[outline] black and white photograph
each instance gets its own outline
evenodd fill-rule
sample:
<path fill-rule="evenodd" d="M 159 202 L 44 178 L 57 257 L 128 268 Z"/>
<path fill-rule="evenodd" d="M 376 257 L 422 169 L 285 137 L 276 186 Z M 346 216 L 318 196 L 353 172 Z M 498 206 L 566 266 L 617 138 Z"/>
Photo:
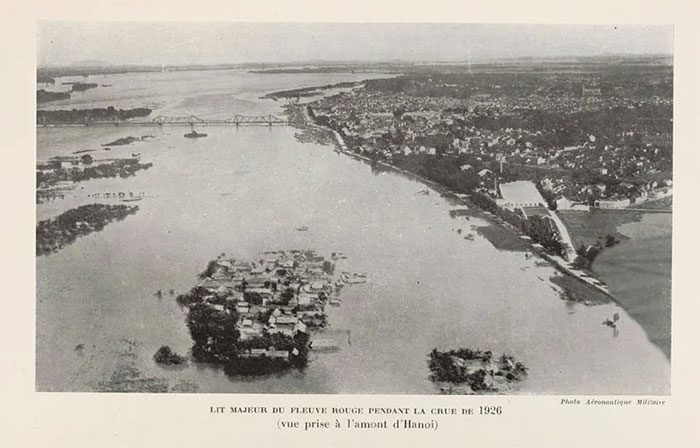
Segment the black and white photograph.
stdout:
<path fill-rule="evenodd" d="M 674 25 L 312 22 L 213 22 L 46 20 L 36 26 L 36 267 L 35 392 L 406 395 L 573 395 L 665 397 L 671 394 L 672 324 L 672 239 L 674 176 Z"/>

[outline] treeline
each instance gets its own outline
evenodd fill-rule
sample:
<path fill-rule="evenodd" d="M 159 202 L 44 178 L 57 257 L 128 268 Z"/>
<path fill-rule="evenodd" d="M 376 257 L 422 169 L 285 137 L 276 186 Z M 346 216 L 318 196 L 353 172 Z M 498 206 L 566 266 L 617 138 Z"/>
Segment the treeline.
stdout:
<path fill-rule="evenodd" d="M 569 94 L 575 96 L 582 95 L 583 87 L 598 86 L 603 96 L 615 96 L 623 94 L 628 97 L 650 98 L 655 96 L 666 98 L 673 98 L 673 68 L 665 66 L 634 66 L 612 65 L 607 66 L 593 65 L 590 70 L 583 72 L 578 76 L 573 76 L 565 71 L 514 71 L 504 67 L 496 67 L 488 71 L 468 73 L 466 67 L 454 67 L 452 73 L 440 72 L 438 68 L 432 68 L 429 72 L 406 74 L 392 78 L 366 80 L 367 89 L 385 93 L 403 93 L 414 96 L 464 98 L 469 98 L 475 95 L 490 94 L 502 97 L 509 96 L 525 97 L 531 94 Z"/>
<path fill-rule="evenodd" d="M 480 208 L 494 214 L 515 227 L 541 245 L 550 253 L 554 255 L 563 255 L 564 251 L 564 247 L 555 226 L 551 224 L 550 219 L 546 217 L 536 216 L 532 216 L 527 219 L 521 215 L 510 210 L 498 206 L 496 202 L 487 195 L 477 192 L 472 192 L 469 198 L 470 202 Z"/>
<path fill-rule="evenodd" d="M 451 158 L 443 157 L 438 157 L 425 154 L 412 154 L 407 156 L 395 156 L 392 160 L 392 164 L 400 168 L 441 184 L 458 193 L 467 193 L 471 192 L 479 186 L 480 178 L 472 170 L 466 171 L 461 171 L 457 162 Z"/>
<path fill-rule="evenodd" d="M 596 258 L 604 248 L 612 247 L 620 242 L 614 235 L 607 234 L 604 239 L 604 244 L 599 240 L 593 245 L 586 246 L 582 243 L 576 251 L 578 256 L 574 261 L 574 267 L 578 269 L 590 269 L 593 263 Z"/>
<path fill-rule="evenodd" d="M 238 314 L 232 301 L 222 300 L 214 300 L 223 304 L 223 310 L 215 308 L 211 303 L 211 294 L 205 288 L 195 287 L 188 293 L 177 297 L 177 302 L 188 308 L 187 325 L 193 342 L 192 357 L 199 362 L 221 365 L 227 375 L 255 376 L 268 374 L 292 368 L 303 369 L 308 363 L 308 334 L 298 331 L 293 337 L 284 334 L 264 332 L 262 335 L 242 340 L 237 327 Z M 288 352 L 288 356 L 284 357 L 251 354 L 256 350 L 271 350 Z"/>
<path fill-rule="evenodd" d="M 85 91 L 93 88 L 97 88 L 99 84 L 95 83 L 91 83 L 75 82 L 76 83 L 71 83 L 72 85 L 71 90 L 74 92 Z"/>
<path fill-rule="evenodd" d="M 69 210 L 54 218 L 41 221 L 36 226 L 36 255 L 44 255 L 54 252 L 75 241 L 79 236 L 102 230 L 109 222 L 122 220 L 129 215 L 137 212 L 139 206 L 129 206 L 121 204 L 114 205 L 106 204 L 88 204 Z"/>
<path fill-rule="evenodd" d="M 63 100 L 70 99 L 71 95 L 70 92 L 56 92 L 48 91 L 41 89 L 36 91 L 36 98 L 37 104 L 45 103 L 47 102 Z"/>
<path fill-rule="evenodd" d="M 324 66 L 320 67 L 312 67 L 290 68 L 274 68 L 266 69 L 250 70 L 249 73 L 258 74 L 288 74 L 321 73 L 353 73 L 358 70 L 363 70 L 362 66 Z"/>
<path fill-rule="evenodd" d="M 466 99 L 476 95 L 497 93 L 501 95 L 526 95 L 536 90 L 538 86 L 542 85 L 542 76 L 531 74 L 509 73 L 446 73 L 440 74 L 433 73 L 429 74 L 406 75 L 393 78 L 388 78 L 367 80 L 365 85 L 368 90 L 394 94 L 399 93 L 421 97 L 444 97 Z M 498 83 L 499 89 L 493 88 Z"/>
<path fill-rule="evenodd" d="M 81 169 L 68 169 L 58 168 L 49 172 L 41 171 L 37 171 L 36 176 L 37 186 L 49 186 L 62 181 L 80 182 L 92 179 L 105 178 L 113 178 L 117 177 L 126 178 L 135 175 L 136 171 L 149 169 L 154 165 L 151 163 L 140 163 L 138 159 L 134 158 L 116 160 L 92 166 L 86 166 Z M 51 162 L 47 165 L 39 166 L 39 168 L 51 168 Z"/>
<path fill-rule="evenodd" d="M 140 137 L 130 136 L 117 139 L 100 145 L 104 147 L 117 146 L 123 146 L 130 145 L 135 142 L 144 141 L 148 139 L 155 138 L 155 135 L 144 135 Z"/>
<path fill-rule="evenodd" d="M 82 109 L 62 110 L 37 110 L 37 124 L 63 124 L 88 123 L 92 121 L 102 121 L 125 120 L 151 115 L 152 109 L 143 107 L 130 109 L 117 109 L 112 106 L 105 108 Z"/>
<path fill-rule="evenodd" d="M 290 98 L 310 96 L 317 95 L 322 90 L 337 88 L 347 88 L 357 86 L 362 84 L 362 82 L 342 82 L 338 83 L 302 88 L 279 91 L 266 94 L 263 98 L 275 99 L 280 98 Z"/>

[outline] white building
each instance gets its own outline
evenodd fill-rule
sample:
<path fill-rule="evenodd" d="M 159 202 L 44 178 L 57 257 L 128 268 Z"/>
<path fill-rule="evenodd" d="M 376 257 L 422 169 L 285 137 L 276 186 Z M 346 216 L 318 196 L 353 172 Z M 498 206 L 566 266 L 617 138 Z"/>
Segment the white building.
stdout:
<path fill-rule="evenodd" d="M 535 186 L 535 184 L 530 181 L 514 181 L 516 182 L 503 183 L 499 185 L 500 192 L 503 199 L 504 206 L 512 209 L 524 207 L 546 206 L 546 202 Z"/>

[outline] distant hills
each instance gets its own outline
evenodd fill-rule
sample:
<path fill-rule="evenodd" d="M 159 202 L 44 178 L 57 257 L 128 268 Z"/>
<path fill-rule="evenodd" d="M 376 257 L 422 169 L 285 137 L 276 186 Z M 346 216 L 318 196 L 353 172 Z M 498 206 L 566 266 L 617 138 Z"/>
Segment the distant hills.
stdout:
<path fill-rule="evenodd" d="M 109 62 L 98 60 L 82 60 L 80 61 L 76 61 L 70 64 L 69 63 L 69 67 L 79 67 L 83 68 L 106 67 L 112 66 L 113 64 Z"/>
<path fill-rule="evenodd" d="M 354 72 L 370 71 L 393 72 L 430 72 L 463 71 L 465 66 L 482 71 L 492 69 L 505 69 L 519 71 L 544 69 L 550 71 L 573 68 L 595 70 L 597 66 L 615 65 L 630 66 L 646 66 L 673 65 L 673 55 L 649 54 L 606 54 L 595 56 L 529 57 L 466 61 L 389 61 L 385 62 L 339 61 L 327 61 L 275 63 L 247 63 L 172 65 L 116 65 L 102 60 L 83 60 L 74 62 L 66 66 L 40 66 L 37 70 L 37 79 L 48 83 L 54 78 L 64 76 L 85 76 L 101 74 L 117 74 L 135 72 L 180 71 L 201 70 L 248 69 L 255 73 Z"/>

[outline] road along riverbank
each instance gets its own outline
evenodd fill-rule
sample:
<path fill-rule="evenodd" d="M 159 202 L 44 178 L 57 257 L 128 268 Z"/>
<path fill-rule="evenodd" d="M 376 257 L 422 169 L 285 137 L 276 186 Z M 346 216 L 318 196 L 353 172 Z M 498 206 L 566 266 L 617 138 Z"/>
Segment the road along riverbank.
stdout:
<path fill-rule="evenodd" d="M 611 300 L 617 302 L 616 298 L 604 283 L 585 272 L 573 266 L 574 251 L 571 260 L 560 256 L 548 254 L 541 245 L 533 241 L 510 223 L 485 210 L 480 210 L 491 224 L 504 227 L 517 234 L 526 241 L 532 253 L 544 259 L 561 272 L 575 279 L 605 295 Z M 317 124 L 308 112 L 308 107 L 302 107 L 305 120 L 304 125 L 324 130 L 333 134 L 339 152 L 372 165 L 396 172 L 413 179 L 418 180 L 441 194 L 449 196 L 458 204 L 472 208 L 478 208 L 470 199 L 469 195 L 456 192 L 443 185 L 424 177 L 382 161 L 376 161 L 350 150 L 340 133 L 334 129 Z M 574 243 L 565 225 L 555 212 L 550 211 L 550 215 L 555 223 L 569 254 L 574 250 Z M 592 300 L 589 302 L 599 302 L 599 300 Z"/>

